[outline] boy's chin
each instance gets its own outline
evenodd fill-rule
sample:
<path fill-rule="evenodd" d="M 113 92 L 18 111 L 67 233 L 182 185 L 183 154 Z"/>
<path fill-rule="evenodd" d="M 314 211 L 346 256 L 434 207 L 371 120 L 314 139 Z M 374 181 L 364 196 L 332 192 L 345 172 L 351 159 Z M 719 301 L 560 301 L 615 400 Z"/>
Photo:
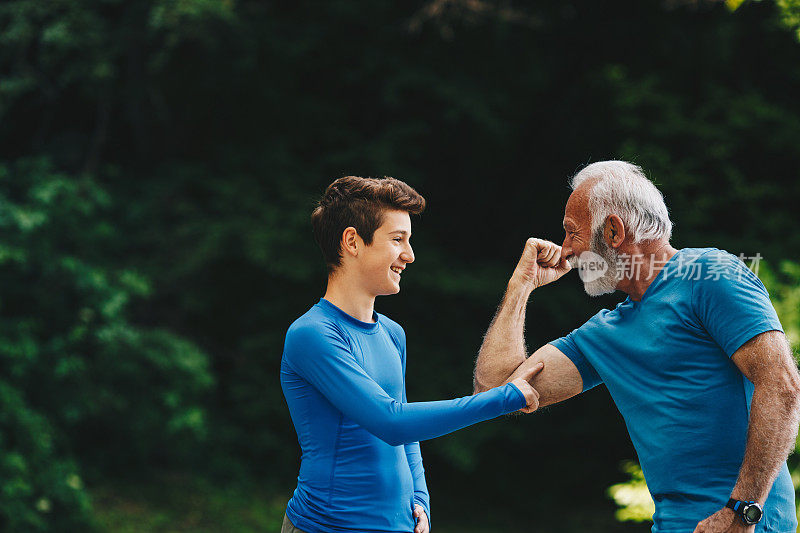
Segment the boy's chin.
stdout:
<path fill-rule="evenodd" d="M 380 294 L 385 296 L 388 295 L 392 295 L 397 294 L 400 292 L 400 288 L 399 284 L 397 284 L 393 286 L 388 286 L 383 289 Z"/>

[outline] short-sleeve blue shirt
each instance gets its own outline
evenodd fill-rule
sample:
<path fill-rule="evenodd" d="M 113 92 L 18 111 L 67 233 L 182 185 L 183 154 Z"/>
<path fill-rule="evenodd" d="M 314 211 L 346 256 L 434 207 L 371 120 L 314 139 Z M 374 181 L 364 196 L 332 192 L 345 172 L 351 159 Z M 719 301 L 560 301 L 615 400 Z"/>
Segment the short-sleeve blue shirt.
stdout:
<path fill-rule="evenodd" d="M 582 376 L 584 391 L 604 382 L 625 421 L 656 507 L 653 533 L 691 533 L 699 522 L 724 507 L 735 484 L 744 455 L 753 387 L 729 357 L 747 341 L 762 332 L 783 329 L 761 281 L 735 256 L 713 248 L 695 249 L 687 248 L 679 251 L 669 260 L 638 302 L 628 298 L 612 310 L 602 310 L 579 328 L 551 343 L 574 363 Z M 785 533 L 796 532 L 794 490 L 788 469 L 784 464 L 766 500 L 763 518 L 755 532 Z"/>

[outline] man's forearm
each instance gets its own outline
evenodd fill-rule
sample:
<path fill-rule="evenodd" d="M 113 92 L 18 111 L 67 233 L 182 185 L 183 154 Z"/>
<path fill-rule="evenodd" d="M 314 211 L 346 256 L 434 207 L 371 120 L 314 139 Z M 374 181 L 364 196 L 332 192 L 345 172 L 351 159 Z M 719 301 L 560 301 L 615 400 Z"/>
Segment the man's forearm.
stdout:
<path fill-rule="evenodd" d="M 751 402 L 750 419 L 745 454 L 737 482 L 730 496 L 736 499 L 758 501 L 763 504 L 781 467 L 794 447 L 800 419 L 800 401 L 795 386 L 756 386 Z"/>
<path fill-rule="evenodd" d="M 516 282 L 512 279 L 501 303 L 491 323 L 483 340 L 476 363 L 474 375 L 474 389 L 476 393 L 502 384 L 527 357 L 527 352 L 524 337 L 524 328 L 527 302 L 533 289 L 532 284 Z"/>
<path fill-rule="evenodd" d="M 525 312 L 528 299 L 533 290 L 558 279 L 571 269 L 570 264 L 561 257 L 561 248 L 552 242 L 531 238 L 526 241 L 522 255 L 510 279 L 507 290 L 499 308 L 488 329 L 479 352 L 474 374 L 474 389 L 476 393 L 502 384 L 509 378 L 516 368 L 526 360 L 527 354 L 524 337 Z"/>

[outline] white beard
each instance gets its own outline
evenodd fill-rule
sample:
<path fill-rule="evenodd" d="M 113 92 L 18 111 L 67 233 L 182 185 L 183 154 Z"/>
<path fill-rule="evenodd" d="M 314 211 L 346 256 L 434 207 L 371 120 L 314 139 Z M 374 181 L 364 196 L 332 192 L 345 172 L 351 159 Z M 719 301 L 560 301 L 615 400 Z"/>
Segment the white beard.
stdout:
<path fill-rule="evenodd" d="M 617 268 L 619 253 L 608 245 L 604 240 L 602 226 L 594 232 L 590 245 L 590 251 L 595 254 L 599 255 L 607 264 L 607 269 L 599 278 L 589 281 L 584 281 L 584 289 L 587 294 L 594 297 L 615 292 L 618 284 L 617 273 Z"/>

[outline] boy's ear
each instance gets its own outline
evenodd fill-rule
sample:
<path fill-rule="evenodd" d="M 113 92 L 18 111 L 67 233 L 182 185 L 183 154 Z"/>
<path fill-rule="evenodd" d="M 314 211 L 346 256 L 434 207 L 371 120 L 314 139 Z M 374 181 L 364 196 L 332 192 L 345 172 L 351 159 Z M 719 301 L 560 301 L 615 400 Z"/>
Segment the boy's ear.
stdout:
<path fill-rule="evenodd" d="M 358 257 L 359 247 L 363 248 L 363 243 L 354 227 L 347 227 L 342 234 L 342 242 L 341 244 L 343 253 L 347 253 L 354 257 Z"/>

